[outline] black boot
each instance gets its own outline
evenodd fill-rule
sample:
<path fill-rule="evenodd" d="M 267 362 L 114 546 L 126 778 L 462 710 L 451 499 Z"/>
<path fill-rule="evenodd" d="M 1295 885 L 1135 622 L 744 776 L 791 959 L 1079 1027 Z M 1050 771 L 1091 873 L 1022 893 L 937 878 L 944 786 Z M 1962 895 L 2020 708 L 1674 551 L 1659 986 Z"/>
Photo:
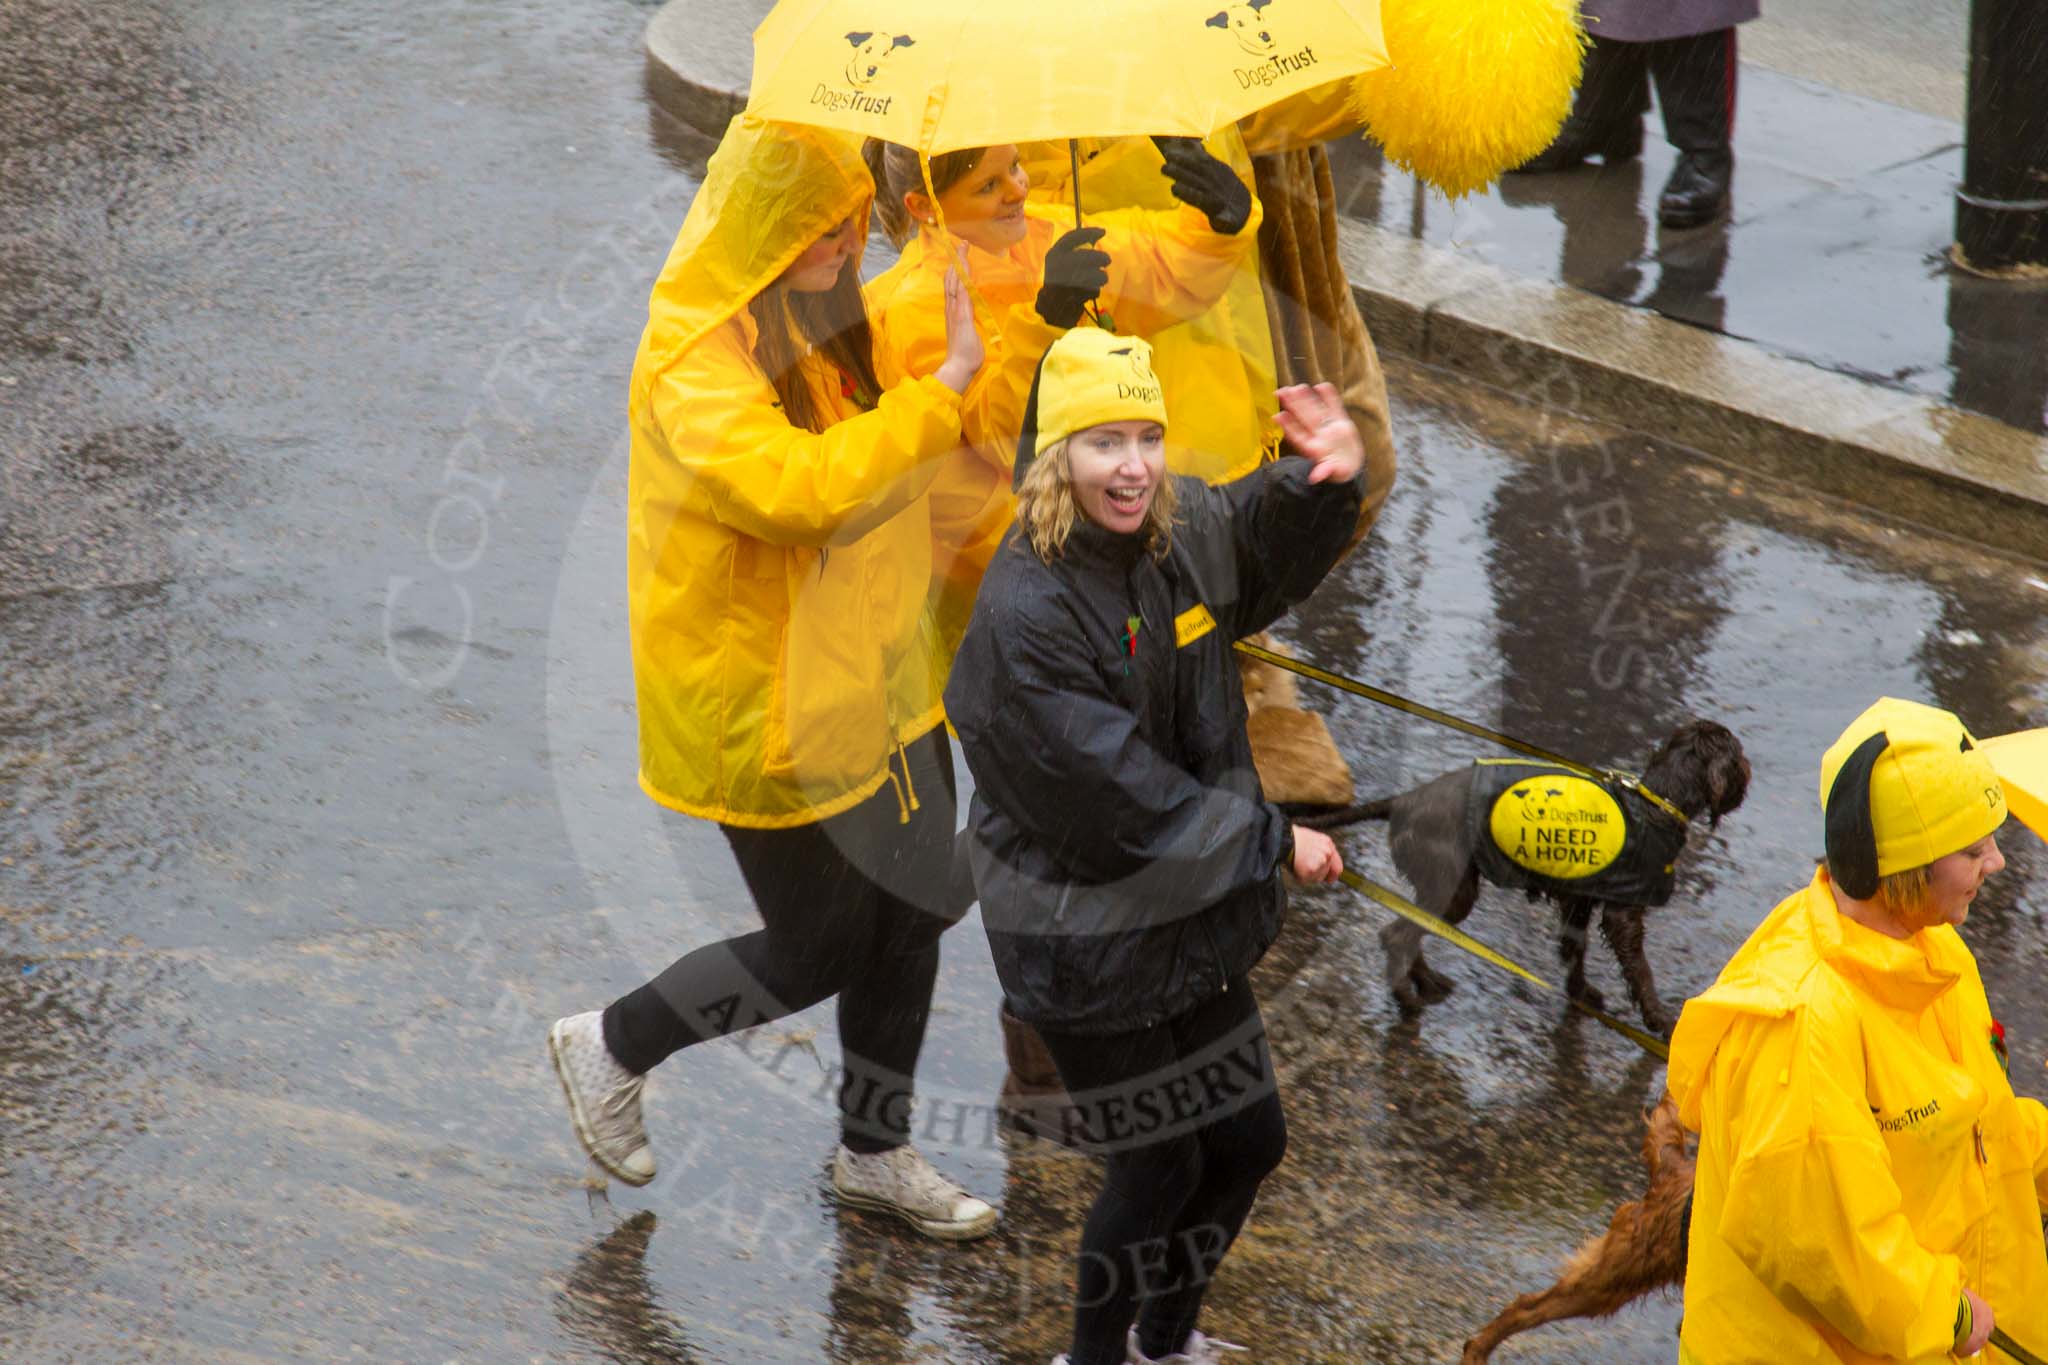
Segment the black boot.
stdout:
<path fill-rule="evenodd" d="M 1714 32 L 1647 44 L 1669 140 L 1680 155 L 1659 200 L 1659 219 L 1667 229 L 1697 226 L 1719 216 L 1727 202 L 1733 162 L 1732 148 L 1737 70 L 1735 29 Z"/>
<path fill-rule="evenodd" d="M 998 1100 L 998 1112 L 1005 1122 L 1020 1131 L 1057 1143 L 1070 1144 L 1079 1127 L 1065 1117 L 1073 1107 L 1051 1054 L 1036 1030 L 1000 1007 L 999 1024 L 1008 1068 Z"/>
<path fill-rule="evenodd" d="M 1575 168 L 1591 156 L 1599 156 L 1606 165 L 1634 159 L 1642 153 L 1643 133 L 1640 116 L 1604 130 L 1595 129 L 1574 116 L 1566 121 L 1557 138 L 1550 146 L 1512 172 L 1532 174 L 1556 172 Z"/>
<path fill-rule="evenodd" d="M 1659 221 L 1666 228 L 1685 228 L 1699 225 L 1719 217 L 1728 200 L 1733 164 L 1732 153 L 1727 151 L 1705 152 L 1682 152 L 1661 194 L 1659 202 Z"/>
<path fill-rule="evenodd" d="M 1554 143 L 1518 168 L 1519 173 L 1545 173 L 1572 169 L 1593 155 L 1610 164 L 1638 157 L 1643 143 L 1642 120 L 1648 105 L 1648 50 L 1645 45 L 1594 39 L 1587 54 L 1581 82 L 1571 111 Z"/>

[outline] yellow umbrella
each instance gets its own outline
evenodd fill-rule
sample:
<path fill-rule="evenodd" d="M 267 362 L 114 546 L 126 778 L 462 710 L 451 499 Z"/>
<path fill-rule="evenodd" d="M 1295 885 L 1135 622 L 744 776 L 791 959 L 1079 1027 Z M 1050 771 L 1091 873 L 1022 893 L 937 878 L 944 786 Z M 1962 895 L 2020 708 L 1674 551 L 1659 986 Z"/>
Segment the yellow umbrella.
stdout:
<path fill-rule="evenodd" d="M 2009 810 L 2038 835 L 2048 840 L 2048 728 L 2039 728 L 1981 739 L 1979 743 L 1998 775 L 2005 794 Z"/>
<path fill-rule="evenodd" d="M 1022 0 L 978 4 L 957 0 L 781 0 L 756 30 L 749 111 L 772 120 L 827 126 L 898 143 L 930 156 L 963 148 L 1089 136 L 1173 134 L 1201 137 L 1266 105 L 1327 82 L 1387 65 L 1377 0 Z"/>

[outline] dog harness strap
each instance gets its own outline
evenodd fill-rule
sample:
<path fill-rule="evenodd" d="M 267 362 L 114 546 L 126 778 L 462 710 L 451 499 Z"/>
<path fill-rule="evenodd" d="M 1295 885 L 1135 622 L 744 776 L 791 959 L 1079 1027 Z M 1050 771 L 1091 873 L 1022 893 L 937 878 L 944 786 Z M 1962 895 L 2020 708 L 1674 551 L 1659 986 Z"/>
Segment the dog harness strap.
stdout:
<path fill-rule="evenodd" d="M 1597 782 L 1615 782 L 1628 789 L 1683 828 L 1689 821 L 1675 805 L 1643 786 L 1639 778 L 1617 770 L 1592 768 L 1534 745 L 1360 681 L 1340 675 L 1241 640 L 1234 645 L 1242 653 L 1291 672 L 1501 746 L 1562 769 L 1571 774 Z"/>
<path fill-rule="evenodd" d="M 1605 776 L 1641 798 L 1660 814 L 1674 821 L 1682 828 L 1690 823 L 1682 810 L 1644 785 L 1639 777 L 1616 770 L 1605 770 Z"/>

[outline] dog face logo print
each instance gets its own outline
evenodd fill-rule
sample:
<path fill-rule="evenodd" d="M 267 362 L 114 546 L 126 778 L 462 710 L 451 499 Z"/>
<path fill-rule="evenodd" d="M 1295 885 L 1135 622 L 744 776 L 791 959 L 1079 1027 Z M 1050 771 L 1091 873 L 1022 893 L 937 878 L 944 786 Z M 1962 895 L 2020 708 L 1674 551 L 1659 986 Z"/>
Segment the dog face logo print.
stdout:
<path fill-rule="evenodd" d="M 1207 18 L 1207 26 L 1226 29 L 1246 53 L 1260 57 L 1272 54 L 1276 48 L 1276 43 L 1263 17 L 1263 12 L 1273 0 L 1244 0 L 1244 3 L 1233 4 Z"/>
<path fill-rule="evenodd" d="M 815 82 L 809 103 L 831 111 L 848 111 L 886 117 L 895 97 L 895 93 L 879 94 L 873 87 L 888 85 L 891 60 L 899 50 L 916 46 L 911 35 L 870 30 L 855 30 L 843 35 L 851 50 L 839 72 L 845 84 L 839 85 L 823 80 Z"/>
<path fill-rule="evenodd" d="M 845 36 L 854 49 L 845 66 L 844 73 L 848 83 L 858 89 L 865 89 L 880 75 L 897 49 L 914 45 L 914 39 L 907 35 L 855 30 Z"/>
<path fill-rule="evenodd" d="M 1275 27 L 1265 13 L 1277 0 L 1243 0 L 1210 14 L 1204 21 L 1206 26 L 1229 33 L 1243 52 L 1255 59 L 1253 65 L 1233 67 L 1233 74 L 1241 89 L 1270 86 L 1275 82 L 1318 65 L 1320 61 L 1308 43 L 1290 51 L 1281 50 Z"/>
<path fill-rule="evenodd" d="M 1130 378 L 1117 380 L 1118 398 L 1156 404 L 1161 398 L 1159 383 L 1150 363 L 1149 348 L 1142 346 L 1114 348 L 1108 354 L 1124 357 L 1130 369 Z"/>
<path fill-rule="evenodd" d="M 1519 867 L 1548 877 L 1571 880 L 1592 876 L 1612 864 L 1622 851 L 1626 835 L 1624 815 L 1615 799 L 1597 783 L 1566 774 L 1552 773 L 1510 786 L 1496 798 L 1489 816 L 1489 832 L 1497 847 Z"/>
<path fill-rule="evenodd" d="M 1131 371 L 1133 382 L 1142 385 L 1156 385 L 1158 381 L 1147 349 L 1139 346 L 1131 346 L 1112 349 L 1109 354 L 1124 357 Z"/>

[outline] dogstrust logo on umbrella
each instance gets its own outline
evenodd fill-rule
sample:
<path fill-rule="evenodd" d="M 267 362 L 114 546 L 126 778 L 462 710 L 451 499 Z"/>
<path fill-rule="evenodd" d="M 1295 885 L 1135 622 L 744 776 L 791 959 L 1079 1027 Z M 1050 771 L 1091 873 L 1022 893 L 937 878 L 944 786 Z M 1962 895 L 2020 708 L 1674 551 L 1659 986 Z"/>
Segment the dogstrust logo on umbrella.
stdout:
<path fill-rule="evenodd" d="M 958 0 L 778 0 L 753 33 L 754 62 L 747 111 L 763 119 L 818 126 L 884 139 L 929 156 L 1008 143 L 1075 138 L 1174 135 L 1201 137 L 1302 90 L 1388 66 L 1378 0 L 1046 0 L 1024 5 L 961 5 Z"/>
<path fill-rule="evenodd" d="M 1249 67 L 1239 66 L 1232 69 L 1240 88 L 1245 89 L 1268 86 L 1284 77 L 1320 64 L 1311 45 L 1305 44 L 1293 51 L 1283 52 L 1265 13 L 1275 0 L 1246 0 L 1211 14 L 1205 21 L 1207 26 L 1226 31 L 1244 52 L 1262 60 Z"/>
<path fill-rule="evenodd" d="M 871 92 L 871 86 L 892 84 L 888 79 L 892 59 L 899 50 L 915 46 L 915 39 L 908 34 L 863 30 L 846 32 L 845 38 L 851 49 L 841 71 L 845 85 L 837 89 L 820 80 L 814 87 L 810 102 L 827 110 L 857 112 L 886 115 L 895 97 L 894 93 L 884 94 Z"/>

